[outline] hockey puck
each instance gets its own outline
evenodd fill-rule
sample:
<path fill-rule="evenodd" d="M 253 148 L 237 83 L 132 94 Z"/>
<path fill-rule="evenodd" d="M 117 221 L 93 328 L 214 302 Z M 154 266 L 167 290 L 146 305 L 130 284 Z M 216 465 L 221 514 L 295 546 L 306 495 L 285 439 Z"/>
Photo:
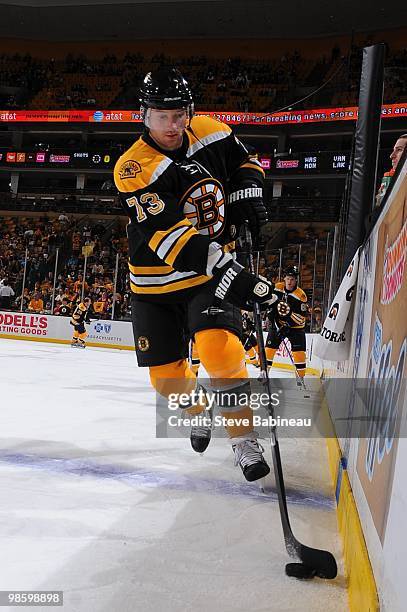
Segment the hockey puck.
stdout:
<path fill-rule="evenodd" d="M 316 574 L 315 568 L 310 567 L 302 563 L 288 563 L 285 567 L 285 571 L 287 576 L 294 577 L 298 579 L 308 580 L 314 578 Z"/>

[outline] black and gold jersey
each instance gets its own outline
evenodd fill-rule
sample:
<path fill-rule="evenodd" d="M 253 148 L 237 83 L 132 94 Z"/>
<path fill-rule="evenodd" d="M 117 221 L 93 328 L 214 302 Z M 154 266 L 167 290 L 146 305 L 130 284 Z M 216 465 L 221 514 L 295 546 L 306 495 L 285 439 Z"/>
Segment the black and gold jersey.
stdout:
<path fill-rule="evenodd" d="M 228 126 L 209 117 L 199 116 L 192 119 L 184 134 L 182 147 L 175 152 L 162 150 L 146 132 L 117 161 L 114 171 L 114 179 L 124 208 L 130 219 L 127 229 L 129 245 L 129 262 L 131 289 L 139 299 L 173 302 L 185 300 L 195 289 L 211 279 L 211 267 L 208 263 L 211 253 L 230 242 L 231 238 L 228 229 L 228 193 L 239 188 L 243 181 L 251 180 L 254 185 L 262 186 L 264 173 L 256 156 L 249 154 L 246 148 L 233 134 Z"/>
<path fill-rule="evenodd" d="M 69 316 L 71 313 L 71 308 L 67 305 L 61 305 L 59 309 L 58 314 L 61 316 Z"/>
<path fill-rule="evenodd" d="M 303 329 L 305 326 L 307 312 L 308 314 L 307 296 L 303 290 L 298 286 L 292 291 L 285 290 L 285 282 L 276 282 L 274 290 L 279 299 L 272 305 L 270 318 L 274 318 L 278 325 L 288 324 L 291 328 L 298 329 Z"/>
<path fill-rule="evenodd" d="M 85 304 L 81 302 L 76 307 L 72 314 L 71 323 L 73 325 L 78 325 L 85 322 L 90 322 L 90 313 Z"/>

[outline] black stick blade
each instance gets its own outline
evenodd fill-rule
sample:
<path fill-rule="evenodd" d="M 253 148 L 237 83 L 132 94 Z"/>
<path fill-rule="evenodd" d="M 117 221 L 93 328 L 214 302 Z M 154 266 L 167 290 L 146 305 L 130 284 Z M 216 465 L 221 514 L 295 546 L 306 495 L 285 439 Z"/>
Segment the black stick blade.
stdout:
<path fill-rule="evenodd" d="M 313 548 L 300 544 L 300 548 L 298 555 L 303 564 L 316 570 L 316 575 L 321 578 L 326 579 L 334 579 L 337 575 L 337 564 L 333 555 L 328 551 Z"/>
<path fill-rule="evenodd" d="M 310 568 L 305 565 L 301 563 L 288 563 L 285 567 L 285 572 L 287 576 L 294 577 L 298 579 L 305 580 L 310 580 L 316 576 L 316 571 L 314 568 Z"/>

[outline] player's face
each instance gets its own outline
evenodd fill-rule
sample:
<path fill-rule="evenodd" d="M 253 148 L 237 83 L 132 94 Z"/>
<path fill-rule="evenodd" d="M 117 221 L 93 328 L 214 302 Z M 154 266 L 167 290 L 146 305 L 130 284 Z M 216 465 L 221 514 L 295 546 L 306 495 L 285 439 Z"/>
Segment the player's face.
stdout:
<path fill-rule="evenodd" d="M 287 275 L 284 277 L 285 285 L 285 286 L 287 290 L 291 290 L 295 288 L 296 284 L 296 278 L 295 276 Z"/>
<path fill-rule="evenodd" d="M 188 118 L 186 109 L 161 110 L 159 109 L 147 109 L 148 116 L 146 124 L 149 128 L 151 137 L 164 149 L 171 150 L 175 150 L 181 147 L 184 133 L 187 125 Z"/>
<path fill-rule="evenodd" d="M 392 162 L 392 166 L 394 170 L 395 170 L 404 151 L 405 147 L 407 143 L 407 138 L 401 138 L 396 141 L 393 150 L 390 156 L 390 158 Z"/>

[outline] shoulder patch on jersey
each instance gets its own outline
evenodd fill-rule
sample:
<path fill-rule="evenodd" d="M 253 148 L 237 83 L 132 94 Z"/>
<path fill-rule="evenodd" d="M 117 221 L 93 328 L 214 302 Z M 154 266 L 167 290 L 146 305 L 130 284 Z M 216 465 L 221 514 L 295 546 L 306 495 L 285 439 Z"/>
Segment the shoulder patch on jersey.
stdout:
<path fill-rule="evenodd" d="M 156 150 L 140 138 L 117 160 L 114 170 L 114 178 L 117 189 L 122 193 L 127 193 L 142 189 L 153 183 L 166 169 L 172 162 L 172 160 Z"/>
<path fill-rule="evenodd" d="M 129 159 L 121 164 L 121 165 L 118 169 L 118 175 L 121 180 L 133 178 L 141 171 L 141 166 L 137 161 Z"/>

